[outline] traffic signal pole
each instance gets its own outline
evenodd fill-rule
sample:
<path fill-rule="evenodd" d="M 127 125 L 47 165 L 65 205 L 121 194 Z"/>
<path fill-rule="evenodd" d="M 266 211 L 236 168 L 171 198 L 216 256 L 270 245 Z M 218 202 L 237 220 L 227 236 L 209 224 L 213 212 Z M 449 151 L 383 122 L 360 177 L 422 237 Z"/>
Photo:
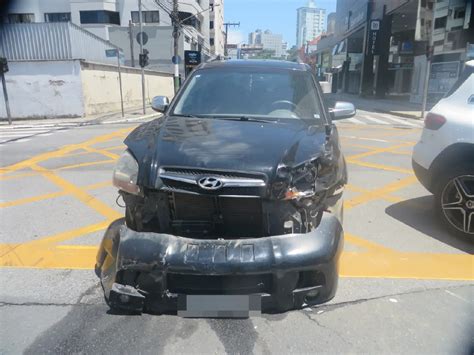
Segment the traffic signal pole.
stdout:
<path fill-rule="evenodd" d="M 142 15 L 142 0 L 138 0 L 139 12 L 139 21 L 140 41 L 140 54 L 143 55 L 143 36 Z M 141 74 L 142 92 L 142 96 L 143 114 L 146 114 L 145 97 L 145 81 L 144 68 L 145 67 L 141 66 Z"/>

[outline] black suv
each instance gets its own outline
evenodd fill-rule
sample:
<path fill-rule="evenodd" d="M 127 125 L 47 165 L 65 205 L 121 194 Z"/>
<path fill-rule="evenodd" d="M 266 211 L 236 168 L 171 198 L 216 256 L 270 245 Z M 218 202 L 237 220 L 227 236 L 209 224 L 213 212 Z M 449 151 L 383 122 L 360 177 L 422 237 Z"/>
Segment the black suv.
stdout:
<path fill-rule="evenodd" d="M 191 295 L 252 297 L 255 307 L 279 311 L 329 301 L 336 292 L 338 277 L 338 261 L 343 247 L 342 212 L 342 192 L 347 180 L 346 166 L 340 147 L 337 129 L 331 120 L 353 116 L 356 110 L 352 104 L 339 102 L 331 110 L 326 107 L 320 87 L 308 65 L 278 61 L 230 61 L 211 61 L 196 69 L 170 104 L 166 97 L 154 97 L 152 107 L 165 115 L 135 129 L 125 140 L 127 149 L 120 158 L 114 171 L 113 181 L 126 205 L 125 223 L 120 219 L 109 227 L 104 237 L 97 258 L 96 271 L 101 281 L 109 307 L 139 312 L 146 311 L 162 312 L 183 307 L 182 299 Z"/>

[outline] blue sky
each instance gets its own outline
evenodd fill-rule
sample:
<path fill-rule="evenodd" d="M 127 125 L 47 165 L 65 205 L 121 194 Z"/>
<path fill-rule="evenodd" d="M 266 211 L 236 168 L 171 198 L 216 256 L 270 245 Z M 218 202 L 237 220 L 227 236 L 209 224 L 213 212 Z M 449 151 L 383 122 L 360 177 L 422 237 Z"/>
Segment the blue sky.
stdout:
<path fill-rule="evenodd" d="M 241 41 L 247 42 L 248 34 L 258 28 L 264 30 L 268 29 L 275 33 L 281 33 L 285 41 L 289 43 L 290 47 L 296 43 L 296 8 L 307 5 L 307 0 L 224 0 L 225 8 L 225 22 L 241 22 L 241 29 L 236 29 L 228 28 L 231 35 L 229 43 Z M 316 0 L 316 7 L 326 9 L 326 13 L 335 12 L 337 0 Z"/>

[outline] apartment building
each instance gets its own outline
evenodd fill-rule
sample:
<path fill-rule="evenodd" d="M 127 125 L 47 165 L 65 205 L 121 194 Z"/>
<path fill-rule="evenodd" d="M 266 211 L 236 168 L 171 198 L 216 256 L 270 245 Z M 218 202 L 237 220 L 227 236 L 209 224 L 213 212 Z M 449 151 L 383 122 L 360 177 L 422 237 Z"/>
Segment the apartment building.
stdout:
<path fill-rule="evenodd" d="M 298 8 L 297 11 L 296 39 L 297 47 L 300 48 L 308 42 L 315 38 L 319 35 L 325 31 L 326 27 L 325 22 L 326 24 L 326 9 L 317 8 L 314 0 L 309 0 L 307 6 Z"/>

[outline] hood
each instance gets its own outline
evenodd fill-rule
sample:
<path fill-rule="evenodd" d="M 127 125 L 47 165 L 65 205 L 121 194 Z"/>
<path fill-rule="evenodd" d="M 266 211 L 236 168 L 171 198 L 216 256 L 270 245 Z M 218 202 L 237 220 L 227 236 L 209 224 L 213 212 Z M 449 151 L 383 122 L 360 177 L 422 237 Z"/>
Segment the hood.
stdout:
<path fill-rule="evenodd" d="M 282 123 L 263 123 L 259 122 L 175 117 L 163 117 L 140 126 L 127 137 L 125 143 L 139 163 L 139 184 L 152 188 L 160 166 L 186 167 L 206 169 L 265 173 L 271 181 L 279 163 L 283 162 L 287 165 L 293 165 L 319 155 L 323 152 L 326 136 L 324 127 L 308 126 L 304 121 L 298 120 Z"/>

